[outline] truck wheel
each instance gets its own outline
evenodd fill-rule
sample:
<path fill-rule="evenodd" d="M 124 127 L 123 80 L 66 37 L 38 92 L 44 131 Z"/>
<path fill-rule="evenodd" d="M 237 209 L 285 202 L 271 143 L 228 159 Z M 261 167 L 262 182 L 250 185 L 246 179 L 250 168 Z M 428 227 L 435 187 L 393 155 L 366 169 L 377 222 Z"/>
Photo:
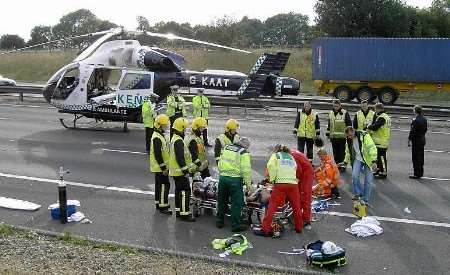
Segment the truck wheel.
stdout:
<path fill-rule="evenodd" d="M 394 89 L 389 87 L 385 87 L 380 89 L 378 97 L 379 101 L 380 102 L 386 105 L 390 105 L 394 104 L 398 97 L 398 92 Z"/>
<path fill-rule="evenodd" d="M 373 90 L 369 87 L 363 87 L 359 89 L 358 89 L 356 97 L 359 103 L 365 100 L 369 102 L 373 101 L 374 97 L 373 96 Z"/>
<path fill-rule="evenodd" d="M 334 97 L 340 100 L 341 101 L 351 101 L 353 97 L 353 93 L 351 89 L 347 86 L 338 86 L 334 91 Z"/>

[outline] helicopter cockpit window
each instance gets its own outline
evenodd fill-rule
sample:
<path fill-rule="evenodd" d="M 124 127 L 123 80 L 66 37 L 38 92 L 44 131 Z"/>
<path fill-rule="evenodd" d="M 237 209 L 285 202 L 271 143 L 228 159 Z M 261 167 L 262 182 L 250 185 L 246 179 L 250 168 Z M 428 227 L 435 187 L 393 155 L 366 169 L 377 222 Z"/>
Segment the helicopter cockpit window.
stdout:
<path fill-rule="evenodd" d="M 56 99 L 66 99 L 75 89 L 78 86 L 79 82 L 79 68 L 77 67 L 76 67 L 68 69 L 63 76 L 58 83 L 58 84 L 53 94 L 53 98 Z"/>
<path fill-rule="evenodd" d="M 121 70 L 117 69 L 103 68 L 96 68 L 93 72 L 88 82 L 87 87 L 88 95 L 87 93 L 88 99 L 99 96 L 108 94 L 115 91 L 121 76 Z"/>
<path fill-rule="evenodd" d="M 152 79 L 150 74 L 129 73 L 127 73 L 124 77 L 120 85 L 119 89 L 122 90 L 129 90 L 146 89 L 150 89 L 151 87 L 151 81 Z"/>

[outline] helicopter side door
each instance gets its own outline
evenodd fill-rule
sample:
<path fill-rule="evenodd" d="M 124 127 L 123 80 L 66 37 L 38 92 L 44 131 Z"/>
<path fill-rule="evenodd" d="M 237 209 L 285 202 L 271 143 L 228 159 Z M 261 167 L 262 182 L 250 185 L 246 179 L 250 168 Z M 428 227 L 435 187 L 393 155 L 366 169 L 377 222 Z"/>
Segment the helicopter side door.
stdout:
<path fill-rule="evenodd" d="M 154 85 L 154 73 L 146 71 L 124 70 L 123 69 L 121 78 L 118 85 L 116 96 L 116 106 L 123 108 L 137 108 L 141 106 L 153 93 Z"/>

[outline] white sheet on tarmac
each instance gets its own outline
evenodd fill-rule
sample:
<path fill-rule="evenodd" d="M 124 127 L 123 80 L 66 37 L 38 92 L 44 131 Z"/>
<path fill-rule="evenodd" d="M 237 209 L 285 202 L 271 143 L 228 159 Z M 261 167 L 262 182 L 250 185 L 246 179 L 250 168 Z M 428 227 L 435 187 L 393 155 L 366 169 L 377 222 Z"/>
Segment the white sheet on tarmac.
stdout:
<path fill-rule="evenodd" d="M 37 210 L 42 206 L 37 204 L 27 201 L 4 197 L 0 197 L 0 207 L 5 208 L 17 210 L 20 210 L 33 211 Z"/>
<path fill-rule="evenodd" d="M 345 231 L 353 235 L 360 237 L 367 237 L 375 235 L 379 235 L 383 233 L 383 229 L 378 221 L 375 217 L 367 216 L 368 217 L 364 217 L 360 220 L 359 220 L 352 224 L 350 228 L 346 228 Z"/>

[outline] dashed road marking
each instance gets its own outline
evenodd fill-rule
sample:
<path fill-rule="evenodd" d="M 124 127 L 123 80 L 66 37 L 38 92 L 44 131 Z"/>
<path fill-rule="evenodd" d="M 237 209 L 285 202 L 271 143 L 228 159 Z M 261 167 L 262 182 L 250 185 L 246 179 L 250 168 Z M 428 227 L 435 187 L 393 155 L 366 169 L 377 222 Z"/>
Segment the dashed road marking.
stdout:
<path fill-rule="evenodd" d="M 449 151 L 437 150 L 429 150 L 427 149 L 423 151 L 427 152 L 436 153 L 441 153 L 450 154 L 450 153 Z"/>
<path fill-rule="evenodd" d="M 450 224 L 448 223 L 433 222 L 427 221 L 415 220 L 407 219 L 395 218 L 378 216 L 374 216 L 377 220 L 382 221 L 386 221 L 398 223 L 413 224 L 421 225 L 425 225 L 437 227 L 443 227 L 450 228 Z M 334 216 L 344 217 L 359 218 L 349 213 L 336 212 L 329 212 L 326 214 Z"/>
<path fill-rule="evenodd" d="M 450 179 L 443 178 L 427 177 L 423 177 L 420 179 L 425 179 L 439 181 L 450 181 Z"/>
<path fill-rule="evenodd" d="M 1 106 L 14 107 L 18 107 L 35 108 L 43 108 L 54 109 L 54 107 L 46 106 L 34 105 L 18 104 L 9 104 L 3 103 L 1 104 L 0 105 Z"/>
<path fill-rule="evenodd" d="M 439 132 L 431 131 L 427 133 L 434 134 L 439 134 L 446 135 L 450 135 L 450 132 Z M 392 129 L 392 131 L 408 132 L 410 132 L 410 129 Z"/>
<path fill-rule="evenodd" d="M 103 148 L 100 150 L 110 152 L 127 153 L 132 154 L 144 155 L 146 155 L 148 154 L 144 152 L 132 151 L 123 150 L 111 149 Z"/>
<path fill-rule="evenodd" d="M 117 187 L 109 187 L 102 185 L 87 184 L 83 183 L 69 181 L 65 181 L 66 185 L 81 187 L 85 188 L 89 188 L 112 191 L 148 195 L 155 195 L 155 192 L 151 191 L 145 191 L 138 189 L 127 188 Z M 399 223 L 409 224 L 424 225 L 436 227 L 443 227 L 450 228 L 450 223 L 446 223 L 426 221 L 406 219 L 386 217 L 379 216 L 375 216 L 378 220 Z M 59 183 L 59 180 L 34 177 L 19 175 L 10 174 L 4 173 L 0 173 L 0 177 L 19 179 L 33 181 L 48 183 L 57 184 Z M 335 212 L 331 211 L 324 214 L 335 216 L 345 217 L 356 218 L 353 214 L 349 213 Z M 175 194 L 169 194 L 169 197 L 173 198 Z"/>
<path fill-rule="evenodd" d="M 140 194 L 147 195 L 153 195 L 156 194 L 152 191 L 146 191 L 138 189 L 126 188 L 109 186 L 90 184 L 76 182 L 70 181 L 64 181 L 66 185 L 87 188 L 102 190 L 121 192 Z M 36 177 L 27 176 L 10 174 L 6 173 L 0 173 L 0 177 L 19 179 L 46 183 L 59 184 L 59 180 Z M 174 197 L 174 194 L 169 194 L 169 197 Z"/>

